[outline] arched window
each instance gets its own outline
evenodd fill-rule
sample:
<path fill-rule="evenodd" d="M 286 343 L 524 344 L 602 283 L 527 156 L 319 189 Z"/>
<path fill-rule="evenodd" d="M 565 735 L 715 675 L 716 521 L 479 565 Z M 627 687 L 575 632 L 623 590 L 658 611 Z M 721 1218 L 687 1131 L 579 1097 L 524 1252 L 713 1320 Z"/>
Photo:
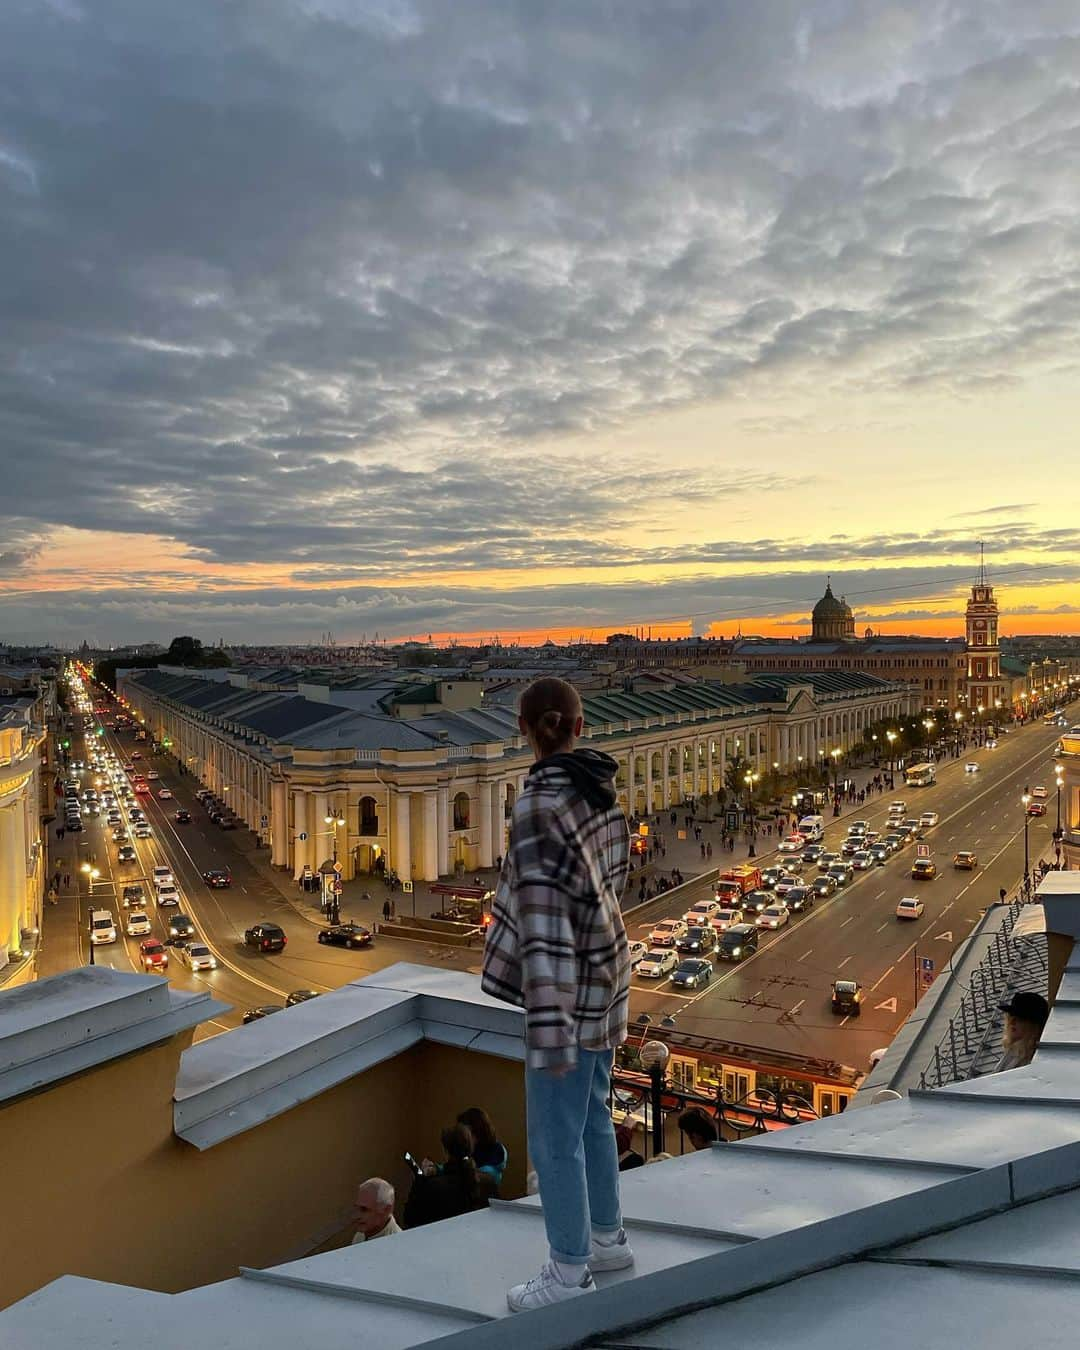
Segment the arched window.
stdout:
<path fill-rule="evenodd" d="M 377 836 L 379 832 L 379 825 L 376 799 L 370 795 L 361 798 L 358 805 L 359 821 L 359 827 L 358 832 L 360 836 Z"/>
<path fill-rule="evenodd" d="M 464 830 L 470 828 L 470 800 L 468 794 L 464 792 L 460 792 L 454 796 L 453 809 L 453 830 Z"/>

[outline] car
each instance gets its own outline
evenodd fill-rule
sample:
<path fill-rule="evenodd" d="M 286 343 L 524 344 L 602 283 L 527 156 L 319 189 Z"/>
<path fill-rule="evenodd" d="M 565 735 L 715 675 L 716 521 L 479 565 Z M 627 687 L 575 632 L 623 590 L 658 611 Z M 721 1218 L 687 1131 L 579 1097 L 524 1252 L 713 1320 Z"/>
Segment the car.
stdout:
<path fill-rule="evenodd" d="M 700 954 L 714 951 L 717 943 L 717 936 L 711 924 L 689 926 L 686 933 L 676 940 L 676 949 L 679 953 L 688 954 Z"/>
<path fill-rule="evenodd" d="M 833 1013 L 848 1016 L 859 1016 L 863 999 L 863 988 L 857 981 L 844 979 L 833 981 L 831 992 L 831 1008 Z"/>
<path fill-rule="evenodd" d="M 721 901 L 707 899 L 696 902 L 683 916 L 686 923 L 690 926 L 708 924 L 714 915 L 722 906 Z"/>
<path fill-rule="evenodd" d="M 801 885 L 788 891 L 784 898 L 785 903 L 791 914 L 806 912 L 814 905 L 815 893 L 813 887 L 808 885 Z"/>
<path fill-rule="evenodd" d="M 739 962 L 754 954 L 758 948 L 758 928 L 750 924 L 738 924 L 731 927 L 723 934 L 716 953 L 718 958 L 727 961 Z"/>
<path fill-rule="evenodd" d="M 123 818 L 121 813 L 117 810 L 112 810 L 107 813 L 106 822 L 107 826 L 115 829 L 121 827 L 123 823 Z"/>
<path fill-rule="evenodd" d="M 910 874 L 913 879 L 921 880 L 934 879 L 937 875 L 937 866 L 931 858 L 916 858 L 910 870 Z"/>
<path fill-rule="evenodd" d="M 206 944 L 201 942 L 190 942 L 180 947 L 180 959 L 192 970 L 217 970 L 217 960 Z"/>
<path fill-rule="evenodd" d="M 140 751 L 133 751 L 130 757 L 132 761 L 140 760 L 142 759 L 142 755 Z"/>
<path fill-rule="evenodd" d="M 137 856 L 135 848 L 129 844 L 125 844 L 118 847 L 117 858 L 118 864 L 133 864 L 137 862 Z"/>
<path fill-rule="evenodd" d="M 790 918 L 790 912 L 786 904 L 772 904 L 765 909 L 756 917 L 756 923 L 759 928 L 778 929 L 786 925 Z"/>
<path fill-rule="evenodd" d="M 299 989 L 289 993 L 284 1004 L 286 1008 L 310 1001 L 319 997 L 321 992 L 311 989 Z"/>
<path fill-rule="evenodd" d="M 246 1010 L 241 1018 L 244 1026 L 284 1010 L 283 1005 L 260 1005 Z"/>
<path fill-rule="evenodd" d="M 164 865 L 155 865 L 152 870 L 151 879 L 155 886 L 171 885 L 175 884 L 175 879 L 171 867 Z"/>
<path fill-rule="evenodd" d="M 628 945 L 629 960 L 631 970 L 634 970 L 642 958 L 647 954 L 648 950 L 647 944 L 639 940 L 631 940 Z"/>
<path fill-rule="evenodd" d="M 178 912 L 171 917 L 168 922 L 168 935 L 166 939 L 167 945 L 182 945 L 196 936 L 196 927 L 193 919 L 188 916 Z"/>
<path fill-rule="evenodd" d="M 747 922 L 751 922 L 756 915 L 773 902 L 774 897 L 769 890 L 756 890 L 751 892 L 743 898 L 742 906 Z"/>
<path fill-rule="evenodd" d="M 678 919 L 670 919 L 659 922 L 651 931 L 648 940 L 653 947 L 670 947 L 674 945 L 675 941 L 687 931 L 688 926 L 684 920 Z"/>
<path fill-rule="evenodd" d="M 659 979 L 669 975 L 678 967 L 679 959 L 674 950 L 659 948 L 653 948 L 647 953 L 638 964 L 636 973 L 641 977 L 651 979 Z"/>
<path fill-rule="evenodd" d="M 146 821 L 145 813 L 137 807 L 133 807 L 129 812 L 129 819 L 133 824 L 142 823 Z"/>
<path fill-rule="evenodd" d="M 134 783 L 134 791 L 137 796 L 146 796 L 150 795 L 151 789 L 145 781 L 139 780 Z"/>
<path fill-rule="evenodd" d="M 264 952 L 275 952 L 284 950 L 287 943 L 286 935 L 279 925 L 267 922 L 260 922 L 245 930 L 244 937 L 244 944 Z"/>
<path fill-rule="evenodd" d="M 797 833 L 788 835 L 780 844 L 778 851 L 781 854 L 792 854 L 801 853 L 807 842 L 804 836 Z"/>
<path fill-rule="evenodd" d="M 128 936 L 146 936 L 152 932 L 152 925 L 147 913 L 140 911 L 130 911 L 125 922 L 125 931 Z"/>
<path fill-rule="evenodd" d="M 897 919 L 917 919 L 923 916 L 925 907 L 924 902 L 916 897 L 904 897 L 898 903 L 895 910 Z"/>
<path fill-rule="evenodd" d="M 995 738 L 988 738 L 985 743 L 987 749 L 991 750 L 996 749 L 998 743 Z"/>
<path fill-rule="evenodd" d="M 175 810 L 174 817 L 175 823 L 184 824 L 191 823 L 192 818 L 190 813 L 187 809 L 182 808 Z"/>
<path fill-rule="evenodd" d="M 805 863 L 813 865 L 816 864 L 821 855 L 826 851 L 823 845 L 815 843 L 807 846 L 803 851 L 802 858 Z"/>
<path fill-rule="evenodd" d="M 921 829 L 918 819 L 913 818 L 911 819 L 906 819 L 897 827 L 897 831 L 910 839 L 916 839 L 921 838 Z"/>
<path fill-rule="evenodd" d="M 84 809 L 85 814 L 89 817 L 94 818 L 100 817 L 101 813 L 101 809 L 99 805 L 96 801 L 90 801 L 85 804 Z"/>
<path fill-rule="evenodd" d="M 712 927 L 720 935 L 733 925 L 745 922 L 744 911 L 741 907 L 727 906 L 719 910 L 712 919 Z M 766 894 L 766 901 L 769 899 Z"/>
<path fill-rule="evenodd" d="M 890 833 L 885 835 L 883 842 L 897 852 L 905 846 L 909 841 L 908 837 L 902 833 L 897 829 Z"/>
<path fill-rule="evenodd" d="M 778 865 L 773 865 L 763 870 L 761 877 L 762 889 L 769 890 L 789 871 L 786 867 Z"/>
<path fill-rule="evenodd" d="M 1048 789 L 1043 785 L 1036 785 L 1031 790 L 1031 796 L 1037 800 L 1046 800 L 1048 797 Z"/>
<path fill-rule="evenodd" d="M 337 945 L 352 949 L 372 945 L 373 935 L 370 929 L 351 921 L 346 921 L 321 930 L 317 935 L 317 941 L 327 945 Z"/>
<path fill-rule="evenodd" d="M 866 833 L 870 827 L 869 822 L 865 820 L 858 820 L 849 824 L 848 831 L 848 835 L 862 835 Z"/>
<path fill-rule="evenodd" d="M 135 837 L 139 839 L 144 839 L 152 837 L 152 827 L 144 819 L 134 824 L 133 829 Z"/>
<path fill-rule="evenodd" d="M 1045 802 L 1038 800 L 1034 800 L 1028 803 L 1027 810 L 1028 817 L 1040 817 L 1045 816 L 1047 807 Z"/>
<path fill-rule="evenodd" d="M 173 792 L 167 787 L 163 787 L 158 790 L 157 794 L 158 800 L 169 800 L 173 798 Z"/>
<path fill-rule="evenodd" d="M 158 887 L 156 897 L 158 906 L 164 908 L 178 906 L 180 902 L 180 893 L 175 884 Z"/>
<path fill-rule="evenodd" d="M 713 972 L 713 967 L 710 961 L 702 959 L 689 959 L 681 962 L 671 976 L 671 984 L 681 988 L 695 989 L 708 983 L 711 979 Z"/>
<path fill-rule="evenodd" d="M 864 871 L 868 870 L 874 866 L 874 858 L 869 850 L 860 850 L 851 857 L 850 862 L 853 871 Z"/>
<path fill-rule="evenodd" d="M 160 779 L 160 775 L 158 771 L 151 769 L 147 771 L 145 776 L 148 781 L 156 781 Z"/>
<path fill-rule="evenodd" d="M 842 855 L 838 852 L 831 851 L 822 854 L 818 860 L 817 867 L 820 872 L 828 872 L 832 866 L 843 863 Z"/>
<path fill-rule="evenodd" d="M 901 799 L 895 799 L 889 804 L 888 812 L 890 816 L 898 815 L 901 819 L 907 815 L 907 804 L 905 800 Z"/>
<path fill-rule="evenodd" d="M 817 876 L 810 884 L 816 898 L 827 898 L 835 894 L 838 888 L 833 878 L 826 873 Z"/>
<path fill-rule="evenodd" d="M 113 842 L 119 844 L 124 843 L 128 843 L 130 838 L 127 831 L 122 825 L 118 825 L 113 829 L 112 838 Z"/>
<path fill-rule="evenodd" d="M 864 852 L 866 847 L 865 836 L 860 835 L 846 838 L 842 843 L 840 851 L 842 858 L 849 859 L 854 857 L 858 854 Z"/>
<path fill-rule="evenodd" d="M 150 938 L 141 942 L 139 948 L 140 962 L 146 972 L 161 971 L 167 969 L 169 962 L 168 953 L 161 940 Z"/>
<path fill-rule="evenodd" d="M 782 899 L 788 892 L 802 884 L 800 878 L 790 873 L 788 873 L 779 879 L 773 888 L 773 895 Z"/>
<path fill-rule="evenodd" d="M 125 907 L 141 908 L 145 904 L 146 898 L 144 888 L 140 883 L 124 885 L 122 893 L 122 902 Z"/>
<path fill-rule="evenodd" d="M 967 850 L 961 850 L 954 854 L 953 863 L 954 868 L 958 870 L 974 870 L 978 864 L 977 854 L 973 851 Z"/>
<path fill-rule="evenodd" d="M 69 816 L 65 822 L 65 828 L 67 832 L 74 833 L 81 832 L 84 828 L 80 817 L 76 816 Z"/>
<path fill-rule="evenodd" d="M 226 868 L 212 868 L 202 872 L 203 880 L 210 887 L 216 889 L 223 889 L 231 887 L 231 872 Z"/>
<path fill-rule="evenodd" d="M 852 879 L 854 874 L 851 868 L 846 864 L 841 862 L 833 865 L 829 868 L 827 875 L 831 877 L 836 884 L 838 888 L 842 888 L 848 884 Z"/>
<path fill-rule="evenodd" d="M 921 813 L 919 819 L 919 825 L 924 828 L 931 828 L 937 825 L 939 821 L 939 813 L 935 811 L 928 811 Z"/>
<path fill-rule="evenodd" d="M 871 858 L 875 864 L 880 865 L 887 863 L 894 850 L 887 844 L 882 841 L 874 844 L 868 851 Z"/>
<path fill-rule="evenodd" d="M 973 761 L 965 762 L 964 768 L 965 774 L 974 774 L 979 772 L 980 768 L 979 764 Z"/>

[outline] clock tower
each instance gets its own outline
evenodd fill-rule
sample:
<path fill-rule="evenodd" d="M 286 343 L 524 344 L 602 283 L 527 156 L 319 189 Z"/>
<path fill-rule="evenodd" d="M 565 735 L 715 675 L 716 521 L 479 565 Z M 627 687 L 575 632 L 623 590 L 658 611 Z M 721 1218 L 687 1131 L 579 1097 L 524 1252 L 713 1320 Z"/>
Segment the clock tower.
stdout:
<path fill-rule="evenodd" d="M 1007 708 L 1006 685 L 1001 675 L 998 636 L 998 607 L 992 586 L 988 584 L 982 544 L 980 542 L 980 565 L 966 608 L 966 642 L 967 664 L 966 693 L 968 709 L 974 720 L 983 724 L 997 722 L 996 709 Z"/>

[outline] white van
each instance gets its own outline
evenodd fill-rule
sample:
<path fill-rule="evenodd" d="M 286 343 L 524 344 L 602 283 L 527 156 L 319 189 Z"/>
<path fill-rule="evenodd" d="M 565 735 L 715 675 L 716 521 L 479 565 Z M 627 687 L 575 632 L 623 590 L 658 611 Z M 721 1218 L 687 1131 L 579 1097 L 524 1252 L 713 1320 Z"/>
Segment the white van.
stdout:
<path fill-rule="evenodd" d="M 808 842 L 815 843 L 819 842 L 823 839 L 825 826 L 824 818 L 820 815 L 808 815 L 799 820 L 798 831 Z"/>
<path fill-rule="evenodd" d="M 90 916 L 90 941 L 94 945 L 117 942 L 117 932 L 113 915 L 109 910 L 92 910 Z"/>

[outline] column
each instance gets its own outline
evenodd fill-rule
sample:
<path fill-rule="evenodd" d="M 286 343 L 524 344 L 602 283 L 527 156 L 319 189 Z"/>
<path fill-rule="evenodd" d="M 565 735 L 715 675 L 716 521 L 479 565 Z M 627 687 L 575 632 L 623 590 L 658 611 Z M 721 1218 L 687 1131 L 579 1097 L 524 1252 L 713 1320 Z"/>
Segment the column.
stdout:
<path fill-rule="evenodd" d="M 430 787 L 423 792 L 423 855 L 424 864 L 423 880 L 428 881 L 437 881 L 439 874 L 438 796 L 436 789 Z"/>
<path fill-rule="evenodd" d="M 650 747 L 645 753 L 645 782 L 646 804 L 646 814 L 652 814 L 655 810 L 653 795 L 653 752 Z"/>
<path fill-rule="evenodd" d="M 317 791 L 314 795 L 314 818 L 309 825 L 309 833 L 314 843 L 313 856 L 313 865 L 317 871 L 322 862 L 330 858 L 332 854 L 333 836 L 329 833 L 333 827 L 326 824 L 325 818 L 329 813 L 329 803 L 328 794 L 324 791 Z"/>
<path fill-rule="evenodd" d="M 9 950 L 21 945 L 20 925 L 25 895 L 25 850 L 22 844 L 21 804 L 17 801 L 0 810 L 0 966 L 6 965 Z M 82 923 L 83 916 L 78 914 L 77 922 Z"/>
<path fill-rule="evenodd" d="M 494 865 L 494 858 L 503 856 L 506 851 L 506 817 L 505 813 L 506 797 L 506 782 L 500 779 L 493 786 L 492 817 L 492 861 Z"/>
<path fill-rule="evenodd" d="M 287 867 L 289 860 L 288 833 L 288 810 L 287 787 L 284 779 L 273 779 L 271 787 L 270 824 L 271 838 L 271 865 L 277 867 Z"/>
<path fill-rule="evenodd" d="M 409 793 L 398 790 L 396 794 L 391 866 L 401 880 L 412 880 L 410 819 L 411 813 L 411 803 Z"/>
<path fill-rule="evenodd" d="M 449 792 L 446 784 L 438 786 L 437 796 L 438 865 L 439 875 L 448 875 L 450 871 L 449 848 Z"/>
<path fill-rule="evenodd" d="M 480 810 L 479 833 L 479 867 L 490 868 L 493 864 L 492 841 L 492 783 L 488 780 L 481 780 L 479 787 Z"/>
<path fill-rule="evenodd" d="M 706 741 L 706 763 L 707 791 L 711 798 L 715 791 L 714 779 L 713 742 L 711 735 Z"/>
<path fill-rule="evenodd" d="M 308 794 L 301 790 L 294 790 L 293 798 L 294 875 L 298 877 L 302 874 L 305 865 L 310 863 L 311 838 L 301 839 L 301 834 L 309 834 L 308 805 Z"/>
<path fill-rule="evenodd" d="M 635 751 L 632 747 L 628 754 L 626 778 L 627 802 L 627 816 L 636 815 Z"/>

